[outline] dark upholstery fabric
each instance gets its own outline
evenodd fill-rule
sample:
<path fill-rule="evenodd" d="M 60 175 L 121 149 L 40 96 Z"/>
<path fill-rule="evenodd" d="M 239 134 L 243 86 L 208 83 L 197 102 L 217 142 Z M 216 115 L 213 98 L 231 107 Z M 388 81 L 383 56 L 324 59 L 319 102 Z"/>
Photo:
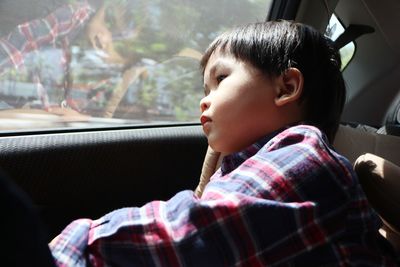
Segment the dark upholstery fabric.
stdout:
<path fill-rule="evenodd" d="M 44 230 L 39 218 L 28 196 L 11 181 L 4 173 L 0 173 L 0 202 L 1 218 L 0 223 L 1 235 L 1 266 L 16 266 L 20 267 L 29 266 L 39 266 L 44 267 L 51 266 L 55 266 L 49 249 L 45 240 Z"/>

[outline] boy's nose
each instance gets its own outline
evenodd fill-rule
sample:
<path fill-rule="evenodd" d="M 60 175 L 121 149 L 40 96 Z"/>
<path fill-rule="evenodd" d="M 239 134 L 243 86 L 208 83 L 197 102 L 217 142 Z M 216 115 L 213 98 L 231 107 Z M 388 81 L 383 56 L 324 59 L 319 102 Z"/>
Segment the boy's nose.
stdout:
<path fill-rule="evenodd" d="M 200 102 L 200 111 L 203 112 L 209 108 L 210 104 L 208 97 L 207 96 L 203 98 L 202 98 Z"/>

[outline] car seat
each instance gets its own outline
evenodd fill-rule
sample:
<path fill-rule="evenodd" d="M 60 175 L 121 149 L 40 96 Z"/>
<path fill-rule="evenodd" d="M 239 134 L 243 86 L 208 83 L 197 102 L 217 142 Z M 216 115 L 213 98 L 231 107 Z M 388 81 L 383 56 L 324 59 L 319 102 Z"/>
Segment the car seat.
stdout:
<path fill-rule="evenodd" d="M 370 203 L 379 214 L 383 222 L 383 226 L 380 232 L 392 245 L 398 253 L 400 250 L 400 193 L 400 167 L 389 161 L 383 158 L 370 153 L 363 154 L 356 161 L 354 167 L 359 179 L 361 185 Z"/>

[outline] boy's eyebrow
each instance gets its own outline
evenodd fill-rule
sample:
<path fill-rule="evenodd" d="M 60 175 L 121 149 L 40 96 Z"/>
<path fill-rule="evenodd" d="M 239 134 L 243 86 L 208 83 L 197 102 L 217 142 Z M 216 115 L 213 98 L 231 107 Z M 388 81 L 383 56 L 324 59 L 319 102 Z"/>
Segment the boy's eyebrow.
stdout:
<path fill-rule="evenodd" d="M 210 69 L 210 75 L 213 75 L 215 73 L 216 69 L 220 67 L 225 65 L 224 62 L 225 61 L 221 59 L 217 59 L 214 63 Z"/>
<path fill-rule="evenodd" d="M 205 82 L 203 85 L 204 95 L 207 96 L 210 92 L 210 90 L 207 84 Z"/>
<path fill-rule="evenodd" d="M 215 73 L 217 68 L 221 66 L 222 66 L 226 65 L 222 62 L 224 61 L 220 59 L 217 59 L 213 64 L 210 69 L 209 72 L 209 76 L 211 76 L 212 77 Z M 205 72 L 203 76 L 205 77 L 206 73 Z"/>
<path fill-rule="evenodd" d="M 209 73 L 208 77 L 212 77 L 214 74 L 218 66 L 219 64 L 220 66 L 220 60 L 217 60 L 217 62 L 213 64 L 209 71 Z M 209 88 L 206 82 L 204 82 L 203 85 L 204 90 L 204 94 L 207 95 L 209 92 Z M 204 78 L 206 74 L 207 73 L 204 73 Z"/>
<path fill-rule="evenodd" d="M 216 60 L 211 67 L 209 71 L 209 73 L 208 77 L 212 77 L 214 76 L 217 69 L 227 65 L 227 63 L 223 62 L 226 60 L 222 59 L 216 59 Z M 204 82 L 203 86 L 204 88 L 204 92 L 206 96 L 209 92 L 209 89 L 207 84 Z M 204 72 L 204 78 L 205 76 L 206 72 L 205 74 Z"/>

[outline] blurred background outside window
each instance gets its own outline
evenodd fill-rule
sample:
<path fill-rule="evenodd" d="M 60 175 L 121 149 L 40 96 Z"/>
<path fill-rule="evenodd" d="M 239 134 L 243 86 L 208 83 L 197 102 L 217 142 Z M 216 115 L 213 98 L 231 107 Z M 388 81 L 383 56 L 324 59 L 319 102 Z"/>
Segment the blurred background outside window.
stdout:
<path fill-rule="evenodd" d="M 7 131 L 73 127 L 95 127 L 133 124 L 191 122 L 197 122 L 199 113 L 199 102 L 203 94 L 201 74 L 199 70 L 199 59 L 210 42 L 220 33 L 236 25 L 265 20 L 272 1 L 266 0 L 89 0 L 40 0 L 32 2 L 20 0 L 3 0 L 0 4 L 0 131 Z"/>

